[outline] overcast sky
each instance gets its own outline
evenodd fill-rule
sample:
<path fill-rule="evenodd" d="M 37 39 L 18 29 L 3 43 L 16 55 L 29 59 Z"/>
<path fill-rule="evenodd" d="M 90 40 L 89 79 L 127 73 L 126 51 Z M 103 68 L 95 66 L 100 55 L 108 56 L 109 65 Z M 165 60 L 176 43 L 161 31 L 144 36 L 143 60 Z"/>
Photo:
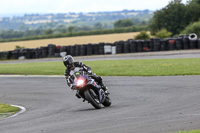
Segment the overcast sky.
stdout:
<path fill-rule="evenodd" d="M 10 14 L 17 14 L 28 13 L 26 14 L 33 13 L 60 13 L 77 12 L 75 13 L 82 12 L 89 12 L 108 11 L 118 11 L 126 9 L 131 10 L 142 10 L 147 9 L 152 10 L 154 11 L 162 8 L 166 6 L 171 0 L 0 0 L 0 15 L 2 16 Z M 188 0 L 182 0 L 184 4 Z"/>

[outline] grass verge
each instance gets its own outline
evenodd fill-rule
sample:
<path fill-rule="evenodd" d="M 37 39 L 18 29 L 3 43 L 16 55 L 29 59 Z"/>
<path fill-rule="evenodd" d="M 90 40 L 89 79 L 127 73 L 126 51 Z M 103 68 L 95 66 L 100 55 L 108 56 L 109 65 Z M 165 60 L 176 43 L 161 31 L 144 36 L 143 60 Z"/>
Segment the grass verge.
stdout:
<path fill-rule="evenodd" d="M 8 104 L 0 103 L 0 118 L 3 118 L 11 115 L 14 114 L 20 110 L 18 109 L 20 108 L 14 107 Z"/>
<path fill-rule="evenodd" d="M 194 130 L 190 131 L 181 131 L 175 133 L 200 133 L 200 130 Z"/>
<path fill-rule="evenodd" d="M 200 75 L 200 58 L 191 58 L 189 59 L 154 59 L 132 60 L 115 60 L 93 61 L 88 61 L 84 62 L 84 63 L 92 68 L 93 72 L 97 74 L 97 75 L 106 76 L 157 76 L 178 75 Z M 43 62 L 39 63 L 30 63 L 8 64 L 0 64 L 0 74 L 13 74 L 34 75 L 64 75 L 65 68 L 62 62 Z"/>

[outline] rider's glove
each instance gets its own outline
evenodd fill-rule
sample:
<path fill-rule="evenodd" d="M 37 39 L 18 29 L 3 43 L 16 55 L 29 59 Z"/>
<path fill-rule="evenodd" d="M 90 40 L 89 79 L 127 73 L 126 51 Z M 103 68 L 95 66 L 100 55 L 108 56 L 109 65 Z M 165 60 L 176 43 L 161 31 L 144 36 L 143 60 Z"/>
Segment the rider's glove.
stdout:
<path fill-rule="evenodd" d="M 92 75 L 92 70 L 85 66 L 83 67 L 86 72 L 90 75 Z"/>

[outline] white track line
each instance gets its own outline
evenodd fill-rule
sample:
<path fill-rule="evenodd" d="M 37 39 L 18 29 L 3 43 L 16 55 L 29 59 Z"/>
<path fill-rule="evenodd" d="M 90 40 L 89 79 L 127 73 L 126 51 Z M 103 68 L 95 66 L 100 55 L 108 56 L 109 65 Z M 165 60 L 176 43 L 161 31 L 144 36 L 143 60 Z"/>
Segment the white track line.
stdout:
<path fill-rule="evenodd" d="M 12 106 L 20 108 L 21 110 L 14 114 L 6 118 L 9 118 L 14 117 L 20 114 L 25 112 L 26 110 L 26 108 L 21 106 L 15 105 L 10 105 Z"/>

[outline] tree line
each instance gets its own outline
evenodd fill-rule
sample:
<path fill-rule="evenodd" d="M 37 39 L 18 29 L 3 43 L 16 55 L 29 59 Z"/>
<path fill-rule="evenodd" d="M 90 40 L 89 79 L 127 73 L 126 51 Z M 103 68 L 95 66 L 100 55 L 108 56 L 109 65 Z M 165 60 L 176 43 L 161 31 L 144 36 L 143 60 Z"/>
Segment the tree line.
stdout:
<path fill-rule="evenodd" d="M 175 35 L 184 34 L 188 34 L 192 32 L 196 32 L 200 37 L 200 30 L 199 32 L 200 26 L 200 0 L 190 0 L 185 4 L 182 3 L 182 0 L 172 0 L 168 5 L 160 10 L 156 11 L 151 21 L 151 24 L 149 25 L 151 33 L 154 35 L 158 32 L 164 29 L 165 29 L 169 32 L 171 32 L 173 36 Z"/>

